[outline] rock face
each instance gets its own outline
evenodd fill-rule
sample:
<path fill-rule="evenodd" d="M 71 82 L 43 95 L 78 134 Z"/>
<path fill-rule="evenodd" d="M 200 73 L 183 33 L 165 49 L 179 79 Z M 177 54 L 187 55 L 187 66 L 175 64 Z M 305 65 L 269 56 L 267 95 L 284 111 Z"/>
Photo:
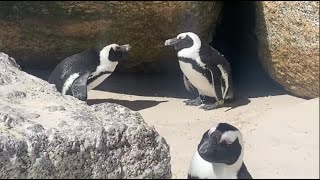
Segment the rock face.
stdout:
<path fill-rule="evenodd" d="M 69 96 L 63 96 L 49 83 L 19 70 L 19 66 L 15 63 L 14 59 L 10 58 L 4 53 L 0 53 L 0 178 L 122 178 L 171 178 L 171 172 L 169 148 L 164 138 L 159 135 L 154 128 L 147 125 L 142 118 L 139 113 L 135 113 L 121 105 L 106 103 L 88 106 L 83 102 Z"/>
<path fill-rule="evenodd" d="M 288 2 L 283 1 L 273 2 L 269 2 L 257 2 L 257 8 L 256 31 L 259 43 L 259 47 L 258 51 L 262 64 L 273 79 L 285 87 L 284 88 L 296 96 L 310 98 L 315 97 L 319 97 L 319 1 L 314 1 L 302 2 L 304 1 Z"/>
<path fill-rule="evenodd" d="M 137 71 L 146 67 L 158 69 L 158 61 L 163 61 L 162 65 L 170 67 L 176 57 L 173 51 L 163 46 L 165 40 L 174 36 L 184 31 L 194 31 L 204 38 L 208 38 L 209 34 L 214 30 L 221 7 L 221 2 L 181 1 L 174 2 L 166 1 L 141 2 L 121 1 L 110 1 L 92 2 L 88 1 L 52 2 L 30 2 L 26 1 L 18 2 L 13 2 L 5 1 L 0 3 L 0 49 L 6 53 L 12 56 L 23 65 L 46 67 L 50 66 L 54 66 L 64 58 L 72 54 L 76 53 L 93 46 L 114 43 L 124 44 L 129 43 L 132 47 L 127 60 L 122 64 L 118 64 L 121 70 L 132 71 Z"/>

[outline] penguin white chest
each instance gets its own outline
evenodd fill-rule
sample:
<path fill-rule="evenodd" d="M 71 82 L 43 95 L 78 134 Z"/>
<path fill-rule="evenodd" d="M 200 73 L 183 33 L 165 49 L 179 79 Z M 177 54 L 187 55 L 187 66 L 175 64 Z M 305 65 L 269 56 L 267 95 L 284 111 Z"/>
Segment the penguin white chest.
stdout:
<path fill-rule="evenodd" d="M 200 179 L 216 179 L 217 177 L 213 169 L 213 168 L 212 164 L 202 159 L 198 152 L 196 151 L 193 156 L 192 159 L 188 172 L 188 174 L 192 176 L 192 177 L 196 177 Z"/>
<path fill-rule="evenodd" d="M 89 84 L 87 86 L 88 91 L 93 89 L 103 82 L 107 77 L 111 75 L 112 74 L 104 74 L 100 76 L 99 77 Z"/>
<path fill-rule="evenodd" d="M 197 150 L 193 155 L 192 160 L 188 171 L 188 175 L 191 175 L 192 177 L 196 177 L 200 179 L 237 179 L 237 172 L 228 170 L 225 165 L 219 164 L 221 165 L 211 163 L 206 161 L 203 159 L 201 157 L 198 152 Z"/>
<path fill-rule="evenodd" d="M 197 88 L 200 94 L 212 97 L 215 97 L 215 93 L 213 87 L 213 86 L 208 80 L 202 73 L 195 70 L 190 63 L 187 63 L 179 60 L 179 64 L 182 71 L 192 84 L 194 86 Z"/>
<path fill-rule="evenodd" d="M 92 78 L 96 78 L 94 77 L 98 76 L 100 76 L 98 77 L 93 81 L 89 84 L 87 86 L 88 91 L 91 90 L 100 84 L 107 78 L 108 78 L 115 69 L 118 63 L 119 62 L 114 62 L 107 60 L 109 61 L 104 61 L 104 63 L 102 63 L 97 67 L 96 71 L 92 72 L 90 76 Z M 100 75 L 99 74 L 107 71 L 111 73 L 107 73 Z"/>

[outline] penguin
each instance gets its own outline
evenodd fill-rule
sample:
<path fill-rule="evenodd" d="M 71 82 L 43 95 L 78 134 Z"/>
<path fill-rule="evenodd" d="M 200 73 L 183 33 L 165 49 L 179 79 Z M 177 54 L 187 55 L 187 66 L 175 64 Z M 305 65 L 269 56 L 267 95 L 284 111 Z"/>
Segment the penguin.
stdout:
<path fill-rule="evenodd" d="M 186 105 L 197 106 L 204 104 L 201 108 L 206 110 L 210 110 L 222 107 L 225 103 L 225 101 L 233 102 L 234 96 L 231 69 L 230 65 L 226 58 L 215 49 L 205 42 L 200 39 L 198 35 L 192 32 L 186 32 L 178 35 L 174 38 L 165 40 L 164 46 L 174 46 L 174 48 L 177 52 L 180 68 L 182 70 L 183 74 L 184 85 L 188 91 L 197 90 L 199 95 L 196 99 L 185 100 Z M 206 97 L 213 99 L 211 103 L 205 103 Z"/>
<path fill-rule="evenodd" d="M 239 130 L 235 127 L 227 123 L 218 123 L 212 127 L 204 133 L 196 151 L 193 156 L 189 167 L 187 179 L 252 179 L 251 173 L 249 173 L 243 160 L 244 152 L 244 144 L 242 136 Z"/>
<path fill-rule="evenodd" d="M 110 44 L 102 48 L 92 48 L 85 50 L 81 52 L 68 57 L 61 61 L 55 68 L 49 77 L 48 82 L 55 85 L 58 91 L 65 95 L 71 95 L 77 98 L 82 101 L 87 101 L 87 92 L 97 86 L 105 80 L 115 69 L 118 63 L 123 60 L 124 56 L 132 47 L 128 44 L 122 45 L 114 44 Z"/>

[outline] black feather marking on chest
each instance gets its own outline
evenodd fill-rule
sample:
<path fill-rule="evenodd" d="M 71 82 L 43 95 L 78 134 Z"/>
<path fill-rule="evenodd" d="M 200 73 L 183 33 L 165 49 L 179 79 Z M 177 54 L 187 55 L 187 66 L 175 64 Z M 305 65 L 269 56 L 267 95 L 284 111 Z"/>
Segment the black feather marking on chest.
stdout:
<path fill-rule="evenodd" d="M 198 72 L 199 72 L 206 77 L 207 77 L 207 78 L 210 83 L 211 84 L 212 84 L 212 80 L 211 73 L 208 69 L 202 67 L 194 60 L 190 58 L 178 57 L 179 61 L 180 61 L 191 64 L 193 69 Z"/>
<path fill-rule="evenodd" d="M 102 72 L 96 76 L 88 79 L 87 84 L 87 85 L 93 82 L 97 79 L 103 75 L 107 74 L 111 74 L 113 72 L 109 71 L 104 71 L 106 72 Z"/>

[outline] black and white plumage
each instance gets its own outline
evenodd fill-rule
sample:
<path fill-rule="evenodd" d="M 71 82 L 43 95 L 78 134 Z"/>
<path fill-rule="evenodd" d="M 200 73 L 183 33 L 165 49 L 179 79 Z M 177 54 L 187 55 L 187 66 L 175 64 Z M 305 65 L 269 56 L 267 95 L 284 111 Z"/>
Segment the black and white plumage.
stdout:
<path fill-rule="evenodd" d="M 208 130 L 204 133 L 196 151 L 193 156 L 188 172 L 188 179 L 252 179 L 252 178 L 245 165 L 243 161 L 244 151 L 244 143 L 241 134 L 238 129 L 231 125 L 227 123 L 220 123 L 213 126 Z"/>
<path fill-rule="evenodd" d="M 216 101 L 210 104 L 207 104 L 201 107 L 202 108 L 208 110 L 214 109 L 223 106 L 225 100 L 233 100 L 234 96 L 232 79 L 231 74 L 231 68 L 228 62 L 223 55 L 209 45 L 203 41 L 202 42 L 196 33 L 188 32 L 179 34 L 176 38 L 169 39 L 165 41 L 165 46 L 172 46 L 172 44 L 177 52 L 180 67 L 184 75 L 184 83 L 187 90 L 190 91 L 194 89 L 198 89 L 199 96 L 197 99 L 184 101 L 186 104 L 196 106 L 200 105 L 204 103 L 204 97 L 213 97 Z"/>
<path fill-rule="evenodd" d="M 115 69 L 118 63 L 122 60 L 125 53 L 131 49 L 130 45 L 125 45 L 111 44 L 101 48 L 92 48 L 66 58 L 58 64 L 54 70 L 49 77 L 48 82 L 56 85 L 57 90 L 64 95 L 71 95 L 83 101 L 87 101 L 87 92 L 97 86 L 105 80 Z"/>

